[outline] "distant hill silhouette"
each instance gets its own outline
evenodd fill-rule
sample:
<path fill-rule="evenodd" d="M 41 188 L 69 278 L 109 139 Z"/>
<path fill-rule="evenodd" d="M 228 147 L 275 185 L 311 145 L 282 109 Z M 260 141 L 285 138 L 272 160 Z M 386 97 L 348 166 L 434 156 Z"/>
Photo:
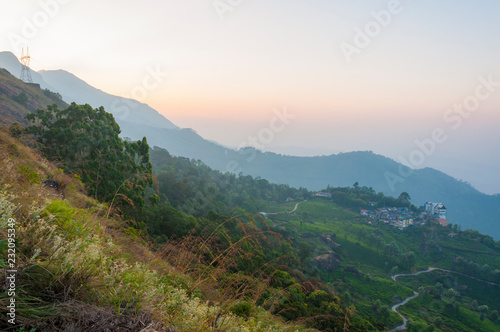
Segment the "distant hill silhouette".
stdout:
<path fill-rule="evenodd" d="M 126 98 L 111 95 L 93 87 L 67 71 L 61 70 L 54 70 L 52 71 L 40 71 L 42 79 L 48 84 L 53 87 L 62 95 L 64 100 L 70 102 L 75 102 L 78 104 L 89 104 L 96 108 L 102 106 L 109 112 L 113 114 L 118 121 L 144 125 L 157 128 L 180 129 L 155 110 L 145 104 Z"/>
<path fill-rule="evenodd" d="M 122 136 L 136 140 L 146 136 L 150 145 L 165 148 L 172 154 L 200 160 L 214 169 L 258 176 L 277 183 L 285 183 L 295 187 L 305 187 L 312 190 L 320 190 L 328 186 L 351 186 L 356 182 L 363 186 L 371 187 L 378 192 L 397 197 L 402 192 L 408 192 L 416 205 L 423 205 L 426 201 L 443 202 L 448 209 L 448 222 L 460 224 L 463 229 L 472 228 L 500 239 L 500 195 L 487 195 L 478 191 L 471 186 L 434 169 L 428 168 L 416 170 L 407 176 L 409 169 L 391 159 L 369 152 L 353 152 L 327 156 L 309 157 L 300 157 L 286 156 L 273 153 L 263 153 L 252 148 L 236 151 L 204 139 L 193 130 L 179 128 L 156 111 L 148 106 L 128 99 L 111 95 L 92 87 L 72 74 L 62 70 L 33 73 L 33 79 L 43 87 L 50 87 L 52 91 L 60 93 L 66 102 L 88 103 L 94 107 L 104 106 L 108 112 L 113 113 L 122 130 Z M 0 65 L 15 74 L 20 71 L 20 64 L 11 52 L 0 52 Z M 9 101 L 5 99 L 0 99 L 0 109 L 2 113 Z M 15 82 L 11 77 L 4 85 Z M 131 103 L 136 106 L 126 108 Z M 2 84 L 6 78 L 1 76 Z M 11 115 L 9 119 L 16 118 Z"/>

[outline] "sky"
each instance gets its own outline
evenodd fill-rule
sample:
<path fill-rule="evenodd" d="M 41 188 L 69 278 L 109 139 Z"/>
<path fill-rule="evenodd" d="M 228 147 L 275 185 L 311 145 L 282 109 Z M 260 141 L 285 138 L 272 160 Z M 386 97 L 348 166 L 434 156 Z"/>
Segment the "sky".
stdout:
<path fill-rule="evenodd" d="M 471 1 L 455 0 L 358 0 L 155 0 L 143 1 L 121 0 L 38 0 L 10 1 L 0 0 L 0 49 L 21 56 L 21 47 L 30 46 L 33 70 L 65 69 L 93 86 L 112 94 L 135 98 L 150 105 L 180 127 L 193 129 L 206 138 L 231 147 L 249 146 L 253 136 L 262 150 L 295 155 L 319 155 L 368 149 L 415 168 L 433 167 L 471 184 L 485 193 L 500 193 L 500 111 L 500 19 L 500 3 L 496 0 Z M 287 114 L 286 121 L 276 125 L 282 114 Z"/>

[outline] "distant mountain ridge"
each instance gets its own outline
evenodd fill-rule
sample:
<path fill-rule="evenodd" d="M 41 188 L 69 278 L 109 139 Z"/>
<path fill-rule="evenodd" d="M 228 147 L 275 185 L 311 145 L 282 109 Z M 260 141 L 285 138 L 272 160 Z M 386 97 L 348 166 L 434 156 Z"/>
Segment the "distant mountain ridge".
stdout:
<path fill-rule="evenodd" d="M 109 112 L 110 112 L 120 121 L 151 126 L 157 128 L 180 129 L 158 112 L 147 105 L 131 99 L 111 95 L 93 87 L 69 72 L 62 70 L 53 70 L 51 71 L 41 71 L 39 72 L 44 81 L 55 88 L 61 94 L 65 100 L 79 104 L 83 104 L 87 103 L 96 108 L 102 106 Z"/>
<path fill-rule="evenodd" d="M 122 136 L 136 140 L 146 136 L 150 145 L 165 148 L 172 154 L 201 160 L 210 167 L 225 172 L 241 173 L 264 178 L 272 182 L 288 184 L 295 187 L 305 187 L 311 190 L 320 190 L 328 186 L 350 186 L 356 182 L 363 186 L 371 187 L 378 192 L 397 197 L 402 192 L 408 192 L 416 205 L 422 205 L 427 201 L 443 202 L 448 209 L 449 222 L 461 224 L 463 228 L 472 228 L 500 239 L 500 195 L 485 195 L 467 184 L 459 181 L 439 171 L 429 168 L 414 170 L 409 176 L 400 174 L 401 170 L 408 174 L 409 169 L 391 159 L 369 152 L 353 152 L 327 156 L 309 157 L 286 156 L 273 153 L 264 153 L 251 148 L 236 151 L 204 139 L 191 129 L 181 129 L 175 125 L 149 106 L 124 98 L 110 95 L 89 85 L 72 74 L 62 70 L 33 73 L 33 79 L 53 91 L 61 94 L 66 102 L 88 103 L 94 107 L 104 106 L 108 112 L 113 113 L 122 130 Z M 4 67 L 16 74 L 16 57 L 9 52 L 0 52 L 0 67 Z M 129 103 L 137 103 L 138 107 L 126 108 Z M 20 65 L 17 61 L 17 67 L 20 73 Z"/>
<path fill-rule="evenodd" d="M 113 114 L 119 123 L 124 122 L 146 125 L 157 128 L 180 129 L 155 110 L 147 105 L 131 99 L 111 95 L 91 86 L 71 73 L 63 70 L 52 70 L 46 71 L 44 70 L 39 72 L 32 71 L 33 82 L 38 84 L 42 87 L 61 94 L 63 100 L 69 103 L 74 102 L 81 104 L 89 104 L 95 108 L 102 106 L 109 112 Z M 10 52 L 0 52 L 0 66 L 8 70 L 12 75 L 17 76 L 21 71 L 22 66 L 19 62 L 15 55 Z"/>

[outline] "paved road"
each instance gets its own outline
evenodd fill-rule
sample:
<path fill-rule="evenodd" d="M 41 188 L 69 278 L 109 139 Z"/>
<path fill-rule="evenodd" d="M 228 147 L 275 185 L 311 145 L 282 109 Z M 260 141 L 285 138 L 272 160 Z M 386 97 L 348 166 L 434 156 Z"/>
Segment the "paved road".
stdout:
<path fill-rule="evenodd" d="M 437 270 L 452 273 L 458 274 L 463 276 L 469 278 L 491 285 L 500 287 L 500 285 L 498 284 L 487 281 L 471 276 L 458 272 L 440 268 L 430 267 L 426 270 L 417 272 L 413 274 L 397 274 L 391 277 L 394 282 L 398 277 L 407 276 L 415 276 L 424 273 L 428 273 Z M 419 295 L 420 294 L 414 291 L 414 295 L 409 297 L 403 301 L 393 306 L 391 310 L 397 313 L 403 320 L 403 324 L 389 331 L 389 332 L 405 330 L 407 323 L 407 319 L 400 313 L 397 310 L 398 307 L 404 305 Z"/>
<path fill-rule="evenodd" d="M 291 213 L 296 211 L 298 207 L 298 206 L 300 203 L 304 203 L 303 202 L 300 202 L 296 204 L 294 208 L 294 209 L 287 213 Z M 303 201 L 305 202 L 307 201 Z"/>
<path fill-rule="evenodd" d="M 299 205 L 300 204 L 308 201 L 306 199 L 305 201 L 296 203 L 296 204 L 293 210 L 292 210 L 288 212 L 285 213 L 291 213 L 296 211 Z M 276 215 L 280 213 L 259 212 L 259 214 L 261 214 L 265 216 L 266 215 Z"/>
<path fill-rule="evenodd" d="M 392 280 L 395 281 L 396 281 L 396 278 L 403 276 L 415 276 L 423 273 L 427 273 L 431 272 L 435 270 L 440 270 L 450 272 L 447 270 L 442 269 L 438 268 L 430 267 L 426 270 L 421 271 L 411 274 L 397 274 L 393 276 L 392 275 Z"/>
<path fill-rule="evenodd" d="M 407 321 L 406 317 L 404 316 L 400 313 L 397 310 L 398 307 L 404 305 L 410 301 L 411 300 L 419 296 L 419 294 L 418 292 L 414 292 L 414 295 L 405 299 L 405 300 L 395 305 L 391 308 L 391 310 L 397 313 L 403 320 L 403 324 L 391 330 L 390 331 L 390 332 L 397 331 L 405 330 L 406 329 Z"/>
<path fill-rule="evenodd" d="M 414 294 L 401 302 L 395 305 L 391 308 L 391 310 L 397 313 L 403 320 L 403 324 L 398 326 L 388 332 L 390 332 L 406 330 L 407 324 L 407 318 L 403 315 L 397 311 L 397 308 L 401 306 L 406 304 L 413 299 L 419 296 L 419 293 L 414 291 Z M 429 267 L 427 270 L 421 271 L 411 274 L 397 274 L 391 277 L 394 282 L 398 277 L 407 276 L 415 276 L 420 274 L 427 273 L 431 272 L 435 270 L 444 270 L 439 268 Z"/>

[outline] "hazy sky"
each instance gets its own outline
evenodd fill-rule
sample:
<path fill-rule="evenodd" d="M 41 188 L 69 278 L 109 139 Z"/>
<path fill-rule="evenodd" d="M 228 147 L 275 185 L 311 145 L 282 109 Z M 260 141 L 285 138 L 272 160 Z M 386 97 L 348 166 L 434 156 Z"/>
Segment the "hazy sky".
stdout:
<path fill-rule="evenodd" d="M 12 1 L 0 0 L 2 10 L 0 48 L 20 55 L 22 46 L 30 45 L 33 69 L 65 69 L 106 92 L 123 96 L 134 96 L 156 109 L 180 127 L 190 127 L 206 138 L 234 147 L 247 144 L 249 136 L 257 137 L 260 148 L 281 153 L 308 155 L 357 150 L 371 150 L 418 168 L 430 166 L 470 182 L 480 190 L 490 193 L 500 193 L 500 84 L 500 5 L 498 0 L 467 1 L 461 0 L 393 0 L 389 1 L 367 0 L 163 0 L 153 1 L 109 0 L 68 0 Z M 292 115 L 284 127 L 276 125 L 276 112 L 285 110 Z M 150 71 L 160 72 L 158 84 L 143 85 Z"/>

